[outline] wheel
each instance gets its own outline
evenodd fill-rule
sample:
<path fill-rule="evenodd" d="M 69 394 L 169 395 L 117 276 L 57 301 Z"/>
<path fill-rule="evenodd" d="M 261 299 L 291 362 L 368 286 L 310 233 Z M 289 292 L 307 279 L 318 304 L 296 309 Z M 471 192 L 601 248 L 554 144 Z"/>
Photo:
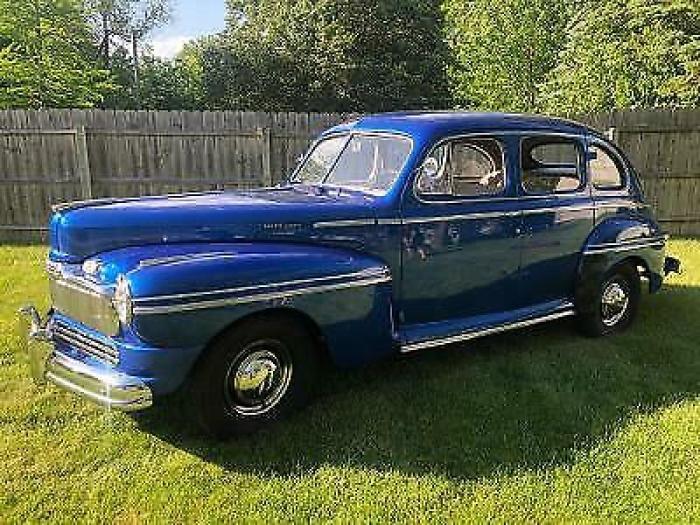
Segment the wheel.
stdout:
<path fill-rule="evenodd" d="M 593 296 L 593 303 L 586 308 L 579 308 L 579 325 L 584 334 L 591 336 L 602 336 L 622 331 L 630 325 L 636 315 L 640 298 L 640 281 L 638 273 L 635 267 L 629 264 L 624 264 L 612 268 L 599 283 Z"/>
<path fill-rule="evenodd" d="M 195 369 L 191 379 L 189 401 L 195 416 L 204 431 L 218 438 L 223 438 L 251 433 L 278 420 L 307 402 L 316 383 L 319 363 L 317 343 L 304 326 L 292 319 L 276 316 L 267 316 L 253 319 L 233 327 L 212 343 Z"/>

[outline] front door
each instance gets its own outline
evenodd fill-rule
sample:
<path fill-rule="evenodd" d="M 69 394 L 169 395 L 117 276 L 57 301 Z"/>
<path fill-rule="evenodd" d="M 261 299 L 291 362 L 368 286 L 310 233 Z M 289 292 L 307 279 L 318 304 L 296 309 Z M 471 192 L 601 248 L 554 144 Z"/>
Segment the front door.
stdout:
<path fill-rule="evenodd" d="M 519 169 L 520 177 L 519 191 L 522 210 L 522 240 L 521 295 L 520 306 L 525 307 L 572 299 L 581 255 L 581 250 L 593 226 L 594 212 L 590 192 L 585 179 L 585 164 L 584 143 L 580 138 L 552 135 L 537 135 L 522 138 Z"/>
<path fill-rule="evenodd" d="M 402 247 L 402 280 L 399 319 L 405 327 L 498 314 L 514 308 L 517 302 L 517 284 L 520 254 L 517 236 L 520 216 L 513 198 L 514 185 L 510 176 L 517 164 L 509 158 L 508 151 L 517 147 L 517 139 L 478 136 L 449 139 L 438 144 L 428 156 L 417 174 L 412 188 L 407 189 L 404 196 Z"/>

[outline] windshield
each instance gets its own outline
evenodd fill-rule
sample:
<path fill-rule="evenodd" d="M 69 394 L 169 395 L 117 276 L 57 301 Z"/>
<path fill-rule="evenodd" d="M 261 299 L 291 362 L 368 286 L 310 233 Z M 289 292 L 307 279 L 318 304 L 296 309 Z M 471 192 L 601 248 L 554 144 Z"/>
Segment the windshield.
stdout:
<path fill-rule="evenodd" d="M 332 137 L 319 141 L 295 174 L 293 182 L 308 184 L 326 184 L 382 194 L 386 193 L 393 185 L 401 171 L 411 151 L 411 142 L 408 138 L 397 136 L 384 136 L 365 134 L 352 134 Z"/>

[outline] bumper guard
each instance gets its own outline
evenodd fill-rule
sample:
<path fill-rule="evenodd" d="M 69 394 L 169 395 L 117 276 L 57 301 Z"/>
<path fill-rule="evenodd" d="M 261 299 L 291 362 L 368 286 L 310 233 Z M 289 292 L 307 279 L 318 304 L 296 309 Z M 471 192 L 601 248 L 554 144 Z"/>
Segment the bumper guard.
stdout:
<path fill-rule="evenodd" d="M 55 348 L 52 331 L 49 324 L 42 320 L 40 315 L 34 306 L 29 305 L 22 308 L 19 312 L 18 335 L 29 355 L 31 375 L 38 384 L 49 382 L 88 399 L 102 406 L 122 411 L 134 411 L 143 409 L 152 405 L 152 393 L 149 387 L 140 379 L 109 368 L 76 359 L 61 352 Z"/>

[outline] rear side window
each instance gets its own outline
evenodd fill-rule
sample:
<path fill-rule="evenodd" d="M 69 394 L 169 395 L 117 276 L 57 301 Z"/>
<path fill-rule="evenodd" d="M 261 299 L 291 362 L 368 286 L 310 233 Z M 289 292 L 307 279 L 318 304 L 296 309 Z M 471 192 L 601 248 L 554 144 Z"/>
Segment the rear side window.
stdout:
<path fill-rule="evenodd" d="M 608 151 L 598 146 L 593 145 L 589 147 L 588 156 L 588 172 L 593 185 L 596 189 L 609 190 L 621 189 L 625 186 L 625 181 L 622 167 Z"/>
<path fill-rule="evenodd" d="M 449 141 L 435 148 L 428 157 L 420 170 L 416 184 L 417 194 L 425 196 L 475 197 L 497 195 L 504 191 L 506 182 L 503 158 L 503 149 L 499 140 L 488 138 L 467 138 Z"/>
<path fill-rule="evenodd" d="M 533 137 L 522 140 L 521 159 L 522 174 L 521 178 L 522 186 L 526 193 L 533 194 L 552 194 L 573 191 L 579 188 L 583 182 L 581 165 L 582 153 L 581 145 L 577 141 L 556 137 Z"/>

